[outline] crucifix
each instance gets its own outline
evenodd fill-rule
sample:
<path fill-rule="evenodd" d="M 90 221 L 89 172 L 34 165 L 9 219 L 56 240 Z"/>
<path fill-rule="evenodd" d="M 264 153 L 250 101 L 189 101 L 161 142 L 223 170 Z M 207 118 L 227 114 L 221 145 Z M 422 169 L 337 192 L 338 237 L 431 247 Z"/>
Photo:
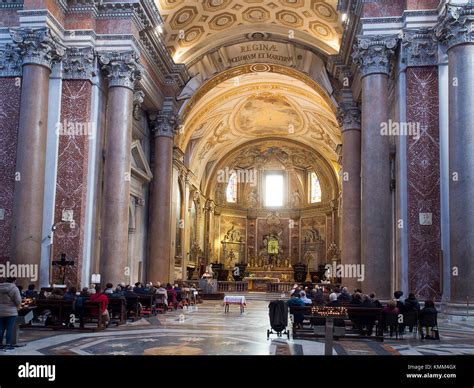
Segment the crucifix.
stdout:
<path fill-rule="evenodd" d="M 51 261 L 53 266 L 58 266 L 60 270 L 60 279 L 63 285 L 65 284 L 65 274 L 66 276 L 65 270 L 67 266 L 73 266 L 74 264 L 74 260 L 66 260 L 66 255 L 65 253 L 61 253 L 60 258 L 60 260 Z"/>

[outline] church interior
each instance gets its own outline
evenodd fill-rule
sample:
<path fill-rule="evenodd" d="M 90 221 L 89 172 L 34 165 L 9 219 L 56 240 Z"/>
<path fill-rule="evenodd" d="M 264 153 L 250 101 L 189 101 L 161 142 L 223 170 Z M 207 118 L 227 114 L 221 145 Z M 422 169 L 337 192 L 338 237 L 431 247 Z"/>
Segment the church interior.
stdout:
<path fill-rule="evenodd" d="M 19 285 L 22 299 L 16 327 L 17 342 L 10 355 L 199 355 L 203 354 L 262 355 L 408 355 L 473 354 L 474 243 L 474 0 L 4 0 L 0 6 L 0 280 Z M 413 300 L 416 323 L 388 324 L 387 314 L 408 315 Z M 8 318 L 1 283 L 0 292 L 1 338 Z M 289 327 L 288 336 L 270 322 L 277 316 Z M 333 334 L 316 329 L 328 319 L 335 326 Z M 360 318 L 354 318 L 358 308 L 374 308 Z M 266 340 L 270 325 L 278 338 Z M 99 309 L 100 298 L 108 299 L 108 307 Z"/>

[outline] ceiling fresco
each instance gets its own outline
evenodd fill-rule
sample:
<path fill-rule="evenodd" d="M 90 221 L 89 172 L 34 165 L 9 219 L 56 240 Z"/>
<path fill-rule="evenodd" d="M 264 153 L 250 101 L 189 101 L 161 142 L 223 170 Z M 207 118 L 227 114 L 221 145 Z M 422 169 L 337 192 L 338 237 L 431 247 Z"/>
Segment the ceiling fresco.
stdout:
<path fill-rule="evenodd" d="M 335 163 L 338 158 L 336 151 L 337 145 L 341 143 L 341 134 L 333 111 L 326 98 L 317 93 L 313 88 L 301 81 L 285 75 L 266 72 L 250 73 L 226 80 L 212 88 L 205 96 L 201 97 L 185 119 L 182 132 L 177 139 L 178 147 L 187 151 L 189 158 L 189 166 L 196 175 L 199 181 L 207 169 L 230 151 L 251 140 L 267 138 L 284 138 L 304 144 L 321 153 L 327 160 Z"/>

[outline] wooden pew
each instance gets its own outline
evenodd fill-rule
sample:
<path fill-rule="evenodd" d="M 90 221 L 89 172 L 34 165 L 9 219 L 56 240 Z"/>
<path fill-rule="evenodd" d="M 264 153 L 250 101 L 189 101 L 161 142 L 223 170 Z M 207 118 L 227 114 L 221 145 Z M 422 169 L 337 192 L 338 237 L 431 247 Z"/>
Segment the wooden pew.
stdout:
<path fill-rule="evenodd" d="M 74 307 L 74 301 L 70 300 L 54 299 L 37 299 L 32 306 L 36 306 L 37 311 L 37 315 L 44 315 L 47 309 L 51 312 L 50 317 L 53 317 L 49 323 L 43 326 L 37 325 L 30 325 L 22 326 L 22 328 L 38 328 L 43 327 L 50 328 L 54 330 L 63 330 L 88 329 L 69 325 L 77 318 L 79 318 L 79 312 Z M 97 323 L 97 326 L 89 329 L 94 331 L 103 330 L 105 327 L 102 314 L 100 312 L 101 302 L 84 301 L 83 317 L 84 322 L 88 323 L 92 322 Z"/>
<path fill-rule="evenodd" d="M 334 338 L 344 337 L 352 339 L 371 339 L 383 341 L 382 312 L 382 308 L 368 308 L 349 306 L 344 306 L 346 313 L 341 316 L 333 316 L 335 331 Z M 289 311 L 290 315 L 299 313 L 304 315 L 304 321 L 299 328 L 294 322 L 293 327 L 293 338 L 302 337 L 306 338 L 311 337 L 325 337 L 323 328 L 325 327 L 326 317 L 317 313 L 316 306 L 290 306 Z M 375 329 L 373 335 L 361 335 L 357 326 L 362 323 L 362 320 L 373 320 Z M 345 327 L 344 331 L 338 331 L 337 327 Z M 354 323 L 356 326 L 355 332 L 353 328 Z"/>
<path fill-rule="evenodd" d="M 114 323 L 118 326 L 126 323 L 127 314 L 126 307 L 126 301 L 125 297 L 109 297 L 109 301 L 108 308 L 110 316 L 110 323 Z"/>

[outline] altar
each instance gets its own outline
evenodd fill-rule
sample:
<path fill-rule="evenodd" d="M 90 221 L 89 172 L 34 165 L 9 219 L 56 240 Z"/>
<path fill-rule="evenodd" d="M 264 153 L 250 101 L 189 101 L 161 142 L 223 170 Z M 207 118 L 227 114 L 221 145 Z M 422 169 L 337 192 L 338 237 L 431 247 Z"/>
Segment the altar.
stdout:
<path fill-rule="evenodd" d="M 249 283 L 249 291 L 261 291 L 266 292 L 268 287 L 268 283 L 280 282 L 279 278 L 259 277 L 246 277 L 243 279 Z"/>

